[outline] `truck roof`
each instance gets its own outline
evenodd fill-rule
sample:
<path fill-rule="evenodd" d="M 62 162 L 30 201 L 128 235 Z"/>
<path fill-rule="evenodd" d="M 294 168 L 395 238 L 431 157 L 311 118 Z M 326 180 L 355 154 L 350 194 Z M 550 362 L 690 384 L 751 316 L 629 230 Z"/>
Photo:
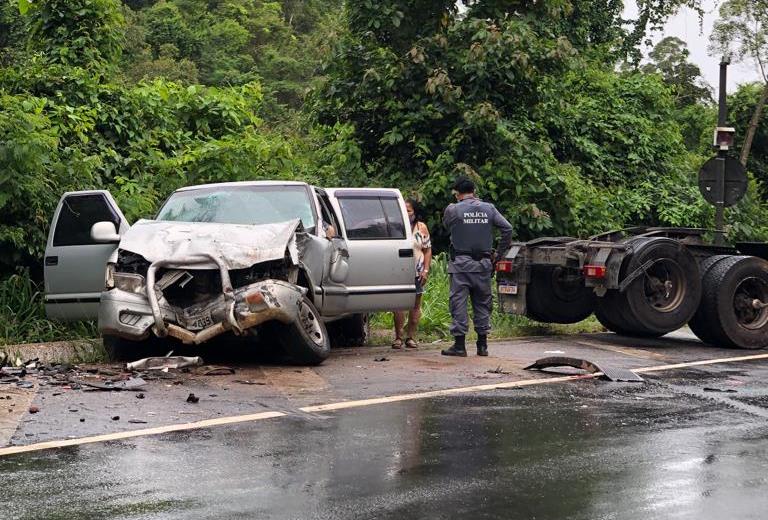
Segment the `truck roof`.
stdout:
<path fill-rule="evenodd" d="M 214 183 L 190 186 L 177 189 L 176 192 L 188 191 L 192 190 L 208 188 L 220 186 L 243 187 L 250 186 L 308 186 L 308 183 L 299 181 L 262 180 L 260 181 L 242 181 L 234 182 Z"/>

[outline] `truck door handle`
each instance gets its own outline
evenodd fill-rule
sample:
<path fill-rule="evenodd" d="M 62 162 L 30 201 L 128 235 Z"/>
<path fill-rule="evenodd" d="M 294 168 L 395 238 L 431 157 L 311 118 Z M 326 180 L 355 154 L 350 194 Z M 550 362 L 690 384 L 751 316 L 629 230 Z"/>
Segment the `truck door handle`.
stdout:
<path fill-rule="evenodd" d="M 45 267 L 46 266 L 54 266 L 58 265 L 58 256 L 46 256 L 44 260 Z"/>
<path fill-rule="evenodd" d="M 407 249 L 399 249 L 398 254 L 400 258 L 411 258 L 415 255 L 414 254 L 412 247 Z"/>

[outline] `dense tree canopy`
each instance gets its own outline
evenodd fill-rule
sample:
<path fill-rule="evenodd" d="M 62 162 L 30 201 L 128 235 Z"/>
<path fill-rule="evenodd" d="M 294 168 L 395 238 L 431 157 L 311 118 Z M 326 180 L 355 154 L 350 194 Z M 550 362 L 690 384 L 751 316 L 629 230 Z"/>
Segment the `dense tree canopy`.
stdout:
<path fill-rule="evenodd" d="M 700 198 L 695 185 L 697 169 L 712 152 L 707 148 L 715 118 L 708 91 L 679 41 L 665 40 L 655 48 L 645 66 L 637 67 L 644 39 L 681 5 L 699 8 L 699 0 L 639 0 L 636 20 L 623 20 L 622 0 L 468 0 L 460 4 L 438 0 L 124 0 L 5 0 L 0 5 L 0 249 L 0 275 L 25 267 L 38 271 L 48 223 L 60 193 L 68 189 L 109 188 L 129 217 L 149 216 L 172 189 L 190 183 L 261 178 L 298 178 L 326 184 L 397 186 L 423 200 L 434 225 L 449 198 L 448 187 L 458 173 L 475 177 L 482 195 L 497 203 L 512 221 L 520 238 L 549 234 L 583 235 L 636 223 L 710 226 L 712 211 Z M 748 199 L 730 213 L 734 237 L 760 238 L 768 236 L 768 212 L 758 193 L 766 179 L 766 125 L 760 121 L 749 166 L 755 176 Z M 746 85 L 732 99 L 733 121 L 739 129 L 748 122 L 760 88 Z"/>

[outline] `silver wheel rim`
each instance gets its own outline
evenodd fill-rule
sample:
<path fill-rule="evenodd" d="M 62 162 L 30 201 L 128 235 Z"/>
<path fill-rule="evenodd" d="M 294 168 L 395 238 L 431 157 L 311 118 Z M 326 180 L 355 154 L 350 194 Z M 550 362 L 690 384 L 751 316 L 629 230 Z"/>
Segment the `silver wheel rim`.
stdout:
<path fill-rule="evenodd" d="M 757 330 L 761 329 L 768 324 L 768 307 L 757 308 L 752 304 L 756 300 L 760 302 L 768 302 L 768 283 L 761 279 L 753 277 L 749 277 L 741 281 L 734 294 L 733 308 L 738 322 L 740 326 L 749 330 Z"/>
<path fill-rule="evenodd" d="M 322 326 L 317 317 L 309 305 L 301 301 L 299 309 L 299 325 L 317 346 L 323 346 L 325 342 L 324 333 Z"/>

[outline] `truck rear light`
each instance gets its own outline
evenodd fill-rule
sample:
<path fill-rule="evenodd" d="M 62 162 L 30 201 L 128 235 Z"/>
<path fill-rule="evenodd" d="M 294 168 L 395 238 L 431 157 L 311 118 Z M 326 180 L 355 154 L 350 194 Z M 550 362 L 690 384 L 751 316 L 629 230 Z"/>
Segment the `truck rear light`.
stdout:
<path fill-rule="evenodd" d="M 504 260 L 496 262 L 496 271 L 499 272 L 504 272 L 509 273 L 513 271 L 513 262 Z"/>
<path fill-rule="evenodd" d="M 599 265 L 584 265 L 583 268 L 583 275 L 588 278 L 604 278 L 606 275 L 606 267 Z"/>

